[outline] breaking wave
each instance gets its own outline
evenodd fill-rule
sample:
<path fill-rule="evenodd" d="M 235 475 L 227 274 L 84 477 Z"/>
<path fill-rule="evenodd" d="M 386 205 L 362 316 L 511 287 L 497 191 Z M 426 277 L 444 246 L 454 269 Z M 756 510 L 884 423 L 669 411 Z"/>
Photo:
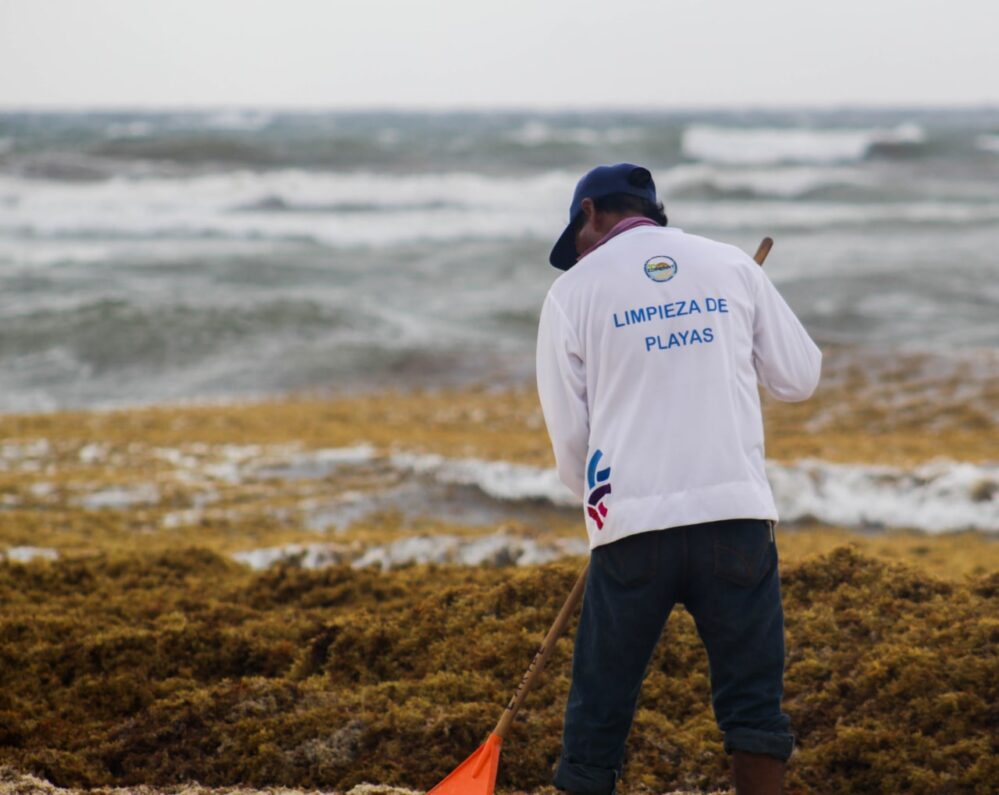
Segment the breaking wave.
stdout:
<path fill-rule="evenodd" d="M 741 128 L 722 127 L 709 125 L 692 125 L 683 132 L 682 153 L 690 159 L 719 164 L 734 165 L 772 165 L 784 163 L 828 164 L 860 161 L 874 154 L 903 154 L 913 152 L 926 142 L 927 138 L 924 128 L 907 122 L 891 129 L 856 130 L 851 129 Z"/>
<path fill-rule="evenodd" d="M 832 166 L 788 166 L 776 168 L 726 167 L 702 163 L 679 165 L 663 173 L 656 183 L 665 197 L 702 198 L 762 198 L 785 199 L 812 197 L 820 197 L 836 189 L 854 189 L 859 192 L 873 187 L 873 180 L 858 169 Z"/>
<path fill-rule="evenodd" d="M 999 534 L 999 466 L 939 460 L 911 469 L 805 460 L 791 464 L 768 462 L 767 470 L 782 522 L 816 521 L 853 527 L 892 527 L 917 529 L 935 533 L 974 529 Z M 476 485 L 489 496 L 501 499 L 543 499 L 560 506 L 576 506 L 579 502 L 559 480 L 554 470 L 473 459 L 447 459 L 433 455 L 405 455 L 393 457 L 393 464 L 406 470 L 432 475 L 442 481 Z"/>
<path fill-rule="evenodd" d="M 314 386 L 360 386 L 505 377 L 529 372 L 539 303 L 553 275 L 546 261 L 551 242 L 564 225 L 573 184 L 593 164 L 630 160 L 650 166 L 673 225 L 751 250 L 765 233 L 779 240 L 769 268 L 803 321 L 824 339 L 864 345 L 904 342 L 942 348 L 990 344 L 996 336 L 993 282 L 999 200 L 994 188 L 999 170 L 999 115 L 995 112 L 872 111 L 703 113 L 293 113 L 247 110 L 80 113 L 0 113 L 0 400 L 0 411 L 272 392 Z"/>
<path fill-rule="evenodd" d="M 976 147 L 980 150 L 993 153 L 999 153 L 999 134 L 995 134 L 991 135 L 981 135 L 976 140 Z"/>
<path fill-rule="evenodd" d="M 418 564 L 455 564 L 469 566 L 541 565 L 563 557 L 586 555 L 589 543 L 583 538 L 554 538 L 543 540 L 498 533 L 481 536 L 465 537 L 448 534 L 410 536 L 384 544 L 358 548 L 342 544 L 323 542 L 251 549 L 232 553 L 234 559 L 256 570 L 262 570 L 279 563 L 289 563 L 308 569 L 347 563 L 358 569 L 376 565 L 384 571 L 403 566 Z"/>
<path fill-rule="evenodd" d="M 632 142 L 640 138 L 643 131 L 634 127 L 614 127 L 603 129 L 582 126 L 572 127 L 557 126 L 538 120 L 531 120 L 508 133 L 508 139 L 524 147 L 536 147 L 548 145 L 567 144 L 581 146 L 597 146 L 603 144 L 616 144 Z"/>
<path fill-rule="evenodd" d="M 549 239 L 564 223 L 565 189 L 573 177 L 556 170 L 521 179 L 458 172 L 397 177 L 381 174 L 325 174 L 288 170 L 269 172 L 237 172 L 180 178 L 117 178 L 101 182 L 69 183 L 0 176 L 0 203 L 6 207 L 0 222 L 0 238 L 17 259 L 31 257 L 35 248 L 70 240 L 92 247 L 94 242 L 188 240 L 308 242 L 334 248 L 383 247 L 422 241 Z M 660 190 L 681 226 L 713 230 L 793 229 L 894 224 L 979 224 L 999 221 L 999 202 L 958 200 L 882 201 L 870 177 L 848 168 L 797 167 L 760 169 L 687 164 L 660 172 Z M 798 198 L 828 195 L 831 200 L 800 202 Z"/>
<path fill-rule="evenodd" d="M 442 482 L 465 485 L 474 485 L 490 497 L 507 500 L 546 500 L 558 506 L 575 507 L 579 504 L 577 498 L 561 483 L 554 469 L 545 469 L 499 461 L 493 462 L 476 459 L 449 459 L 438 455 L 398 454 L 391 458 L 392 465 L 402 470 L 423 475 L 430 475 Z"/>

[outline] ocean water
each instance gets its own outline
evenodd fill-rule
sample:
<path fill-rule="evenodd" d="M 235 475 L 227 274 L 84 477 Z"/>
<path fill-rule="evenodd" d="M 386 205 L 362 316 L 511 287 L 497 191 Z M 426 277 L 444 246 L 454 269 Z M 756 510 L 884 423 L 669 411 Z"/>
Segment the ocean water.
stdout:
<path fill-rule="evenodd" d="M 999 117 L 997 110 L 720 113 L 454 113 L 450 114 L 207 112 L 200 113 L 0 114 L 0 412 L 261 395 L 311 388 L 347 391 L 389 385 L 522 381 L 532 377 L 537 316 L 545 291 L 558 273 L 547 264 L 547 252 L 564 225 L 575 180 L 594 164 L 631 160 L 651 167 L 672 224 L 752 250 L 765 234 L 777 239 L 767 270 L 817 340 L 855 350 L 932 350 L 945 357 L 986 355 L 999 345 Z"/>

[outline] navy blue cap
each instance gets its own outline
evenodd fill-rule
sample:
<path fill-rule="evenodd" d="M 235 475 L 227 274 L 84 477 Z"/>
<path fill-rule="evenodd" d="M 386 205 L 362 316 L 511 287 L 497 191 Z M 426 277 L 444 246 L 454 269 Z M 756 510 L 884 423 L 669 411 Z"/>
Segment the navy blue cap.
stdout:
<path fill-rule="evenodd" d="M 555 244 L 550 254 L 549 261 L 553 266 L 562 270 L 567 270 L 575 264 L 578 258 L 575 246 L 574 222 L 581 209 L 583 198 L 597 199 L 610 194 L 623 193 L 646 199 L 655 204 L 657 200 L 656 189 L 650 172 L 643 167 L 628 163 L 620 163 L 612 166 L 603 165 L 596 167 L 583 176 L 576 185 L 569 213 L 569 223 Z"/>

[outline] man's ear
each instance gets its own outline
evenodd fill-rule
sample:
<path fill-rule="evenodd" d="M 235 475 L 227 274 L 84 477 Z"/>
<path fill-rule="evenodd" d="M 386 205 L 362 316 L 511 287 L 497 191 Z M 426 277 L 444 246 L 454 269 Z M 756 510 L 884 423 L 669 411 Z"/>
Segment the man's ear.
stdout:
<path fill-rule="evenodd" d="M 594 201 L 588 197 L 582 200 L 580 209 L 584 214 L 586 219 L 588 220 L 592 219 L 596 212 Z"/>

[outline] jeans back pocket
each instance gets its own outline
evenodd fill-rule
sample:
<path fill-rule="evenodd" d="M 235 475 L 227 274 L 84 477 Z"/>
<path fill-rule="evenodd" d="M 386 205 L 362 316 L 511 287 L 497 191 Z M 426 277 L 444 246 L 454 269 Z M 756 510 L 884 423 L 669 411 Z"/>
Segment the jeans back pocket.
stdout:
<path fill-rule="evenodd" d="M 613 542 L 595 547 L 591 553 L 591 559 L 613 580 L 623 587 L 634 587 L 648 582 L 656 575 L 658 562 L 659 533 L 664 531 L 646 531 L 624 537 Z"/>
<path fill-rule="evenodd" d="M 715 575 L 740 586 L 749 587 L 757 585 L 776 566 L 776 548 L 771 520 L 742 519 L 717 522 L 712 526 Z"/>

